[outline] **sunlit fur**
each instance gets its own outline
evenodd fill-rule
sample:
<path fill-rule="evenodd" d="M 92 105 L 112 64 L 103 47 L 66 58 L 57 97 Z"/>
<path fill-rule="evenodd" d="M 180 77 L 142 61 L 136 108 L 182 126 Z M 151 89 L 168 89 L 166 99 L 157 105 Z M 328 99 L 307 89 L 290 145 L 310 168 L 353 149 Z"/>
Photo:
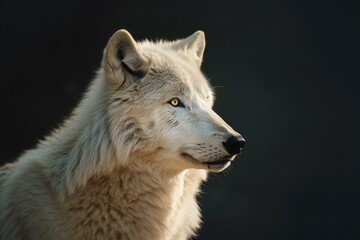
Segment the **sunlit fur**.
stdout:
<path fill-rule="evenodd" d="M 196 198 L 201 182 L 206 179 L 208 170 L 215 172 L 221 171 L 228 166 L 211 167 L 205 163 L 218 160 L 227 155 L 222 143 L 231 134 L 236 134 L 212 109 L 213 93 L 200 69 L 205 43 L 204 35 L 200 30 L 186 39 L 174 41 L 144 41 L 136 43 L 128 32 L 121 30 L 114 34 L 105 49 L 101 67 L 82 100 L 71 116 L 60 127 L 38 144 L 36 148 L 25 152 L 14 164 L 3 167 L 0 171 L 0 235 L 3 240 L 24 239 L 143 239 L 149 240 L 170 239 L 176 240 L 187 239 L 195 234 L 200 224 L 200 213 Z M 176 96 L 183 103 L 184 107 L 173 106 L 168 102 Z M 144 75 L 135 75 L 136 70 Z"/>

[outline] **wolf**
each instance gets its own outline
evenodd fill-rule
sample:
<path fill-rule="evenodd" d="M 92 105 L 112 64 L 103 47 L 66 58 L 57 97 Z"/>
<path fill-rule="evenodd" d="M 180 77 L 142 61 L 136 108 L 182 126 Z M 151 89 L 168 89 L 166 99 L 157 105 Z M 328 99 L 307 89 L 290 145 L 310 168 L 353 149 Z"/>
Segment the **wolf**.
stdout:
<path fill-rule="evenodd" d="M 245 139 L 212 110 L 215 95 L 200 68 L 205 47 L 205 36 L 201 30 L 186 38 L 173 41 L 153 41 L 145 40 L 136 42 L 127 30 L 119 30 L 110 38 L 104 51 L 100 69 L 78 106 L 64 123 L 38 144 L 35 149 L 26 151 L 16 162 L 2 167 L 0 171 L 0 235 L 2 240 L 49 239 L 67 240 L 72 239 L 110 239 L 179 240 L 193 237 L 201 223 L 199 207 L 196 200 L 202 182 L 206 179 L 208 172 L 220 172 L 229 166 L 245 145 Z"/>

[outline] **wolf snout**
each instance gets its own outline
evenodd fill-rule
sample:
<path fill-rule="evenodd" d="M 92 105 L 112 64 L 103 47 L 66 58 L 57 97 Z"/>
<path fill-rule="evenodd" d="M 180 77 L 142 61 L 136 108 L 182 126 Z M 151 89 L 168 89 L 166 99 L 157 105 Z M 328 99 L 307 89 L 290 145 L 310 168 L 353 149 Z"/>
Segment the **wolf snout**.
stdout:
<path fill-rule="evenodd" d="M 241 136 L 237 136 L 231 135 L 224 143 L 223 141 L 223 145 L 227 152 L 231 155 L 239 154 L 244 146 L 245 144 L 245 139 L 240 135 Z"/>

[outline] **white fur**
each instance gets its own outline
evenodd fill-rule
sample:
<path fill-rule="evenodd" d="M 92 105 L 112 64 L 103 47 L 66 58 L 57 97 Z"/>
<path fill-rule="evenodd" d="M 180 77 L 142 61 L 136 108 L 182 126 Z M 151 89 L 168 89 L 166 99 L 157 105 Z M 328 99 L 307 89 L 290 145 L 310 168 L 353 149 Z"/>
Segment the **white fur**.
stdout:
<path fill-rule="evenodd" d="M 102 66 L 83 99 L 70 118 L 35 148 L 22 155 L 13 165 L 4 167 L 0 170 L 0 235 L 3 240 L 24 239 L 174 239 L 186 239 L 195 234 L 200 224 L 200 213 L 196 198 L 201 182 L 206 179 L 207 171 L 220 172 L 229 165 L 211 165 L 205 162 L 216 161 L 228 156 L 222 143 L 231 135 L 237 134 L 212 109 L 213 93 L 200 70 L 205 44 L 204 32 L 199 31 L 185 39 L 175 41 L 135 42 L 127 31 L 121 30 L 113 35 L 104 51 Z M 184 107 L 173 106 L 168 102 L 176 96 L 183 103 Z M 235 156 L 228 158 L 232 161 Z"/>

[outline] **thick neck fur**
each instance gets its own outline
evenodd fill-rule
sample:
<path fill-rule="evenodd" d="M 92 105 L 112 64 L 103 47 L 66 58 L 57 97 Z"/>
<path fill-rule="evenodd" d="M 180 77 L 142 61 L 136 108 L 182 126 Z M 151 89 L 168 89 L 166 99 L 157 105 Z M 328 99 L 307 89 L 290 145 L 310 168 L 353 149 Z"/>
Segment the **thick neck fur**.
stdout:
<path fill-rule="evenodd" d="M 117 159 L 121 156 L 116 156 L 115 149 L 112 142 L 110 134 L 109 123 L 106 112 L 107 108 L 107 100 L 106 96 L 107 90 L 107 85 L 97 77 L 90 87 L 84 98 L 76 109 L 71 117 L 61 127 L 39 144 L 37 151 L 34 155 L 42 154 L 47 161 L 43 164 L 49 168 L 51 181 L 55 189 L 58 189 L 61 198 L 71 195 L 75 189 L 86 184 L 89 178 L 94 175 L 110 171 L 116 165 Z"/>
<path fill-rule="evenodd" d="M 102 239 L 106 236 L 107 239 L 117 239 L 121 234 L 121 239 L 142 239 L 141 236 L 147 236 L 147 239 L 181 239 L 182 236 L 178 236 L 181 228 L 182 233 L 192 234 L 199 225 L 199 211 L 195 202 L 195 196 L 204 174 L 202 171 L 186 170 L 176 175 L 164 175 L 152 172 L 147 168 L 137 164 L 130 164 L 129 166 L 118 168 L 108 175 L 92 177 L 86 186 L 78 190 L 67 202 L 67 209 L 72 212 L 71 216 L 74 216 L 71 220 L 82 238 L 89 239 L 94 235 L 98 239 Z"/>

